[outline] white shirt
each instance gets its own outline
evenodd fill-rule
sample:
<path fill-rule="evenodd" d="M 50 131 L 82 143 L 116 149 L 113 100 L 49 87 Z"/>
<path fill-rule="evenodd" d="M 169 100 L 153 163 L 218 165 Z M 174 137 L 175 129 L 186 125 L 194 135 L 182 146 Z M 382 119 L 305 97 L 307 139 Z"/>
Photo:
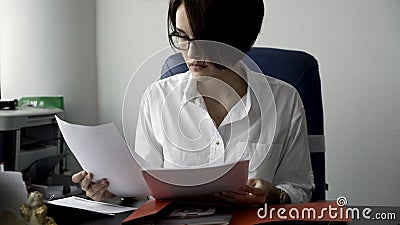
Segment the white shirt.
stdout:
<path fill-rule="evenodd" d="M 239 63 L 239 69 L 247 78 L 248 87 L 247 92 L 240 101 L 229 110 L 228 114 L 217 128 L 208 113 L 203 99 L 197 90 L 196 81 L 189 72 L 176 75 L 156 82 L 148 88 L 142 98 L 136 133 L 135 150 L 150 166 L 172 168 L 210 166 L 231 163 L 243 159 L 250 159 L 249 178 L 258 177 L 270 182 L 287 193 L 293 203 L 308 202 L 311 197 L 313 182 L 305 114 L 301 100 L 295 88 L 284 82 L 249 70 L 243 63 Z"/>

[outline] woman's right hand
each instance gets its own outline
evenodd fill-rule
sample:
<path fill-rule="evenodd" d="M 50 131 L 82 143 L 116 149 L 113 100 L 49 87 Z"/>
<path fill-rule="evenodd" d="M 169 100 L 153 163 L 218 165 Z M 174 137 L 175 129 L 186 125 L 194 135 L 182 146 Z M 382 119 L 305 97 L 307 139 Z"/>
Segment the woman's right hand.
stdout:
<path fill-rule="evenodd" d="M 115 195 L 108 191 L 107 189 L 109 185 L 109 183 L 106 179 L 102 179 L 102 180 L 96 183 L 92 181 L 94 175 L 85 171 L 80 171 L 82 172 L 75 173 L 72 177 L 72 181 L 75 183 L 80 183 L 81 187 L 82 190 L 86 192 L 86 196 L 92 198 L 93 200 L 100 201 L 114 197 Z"/>

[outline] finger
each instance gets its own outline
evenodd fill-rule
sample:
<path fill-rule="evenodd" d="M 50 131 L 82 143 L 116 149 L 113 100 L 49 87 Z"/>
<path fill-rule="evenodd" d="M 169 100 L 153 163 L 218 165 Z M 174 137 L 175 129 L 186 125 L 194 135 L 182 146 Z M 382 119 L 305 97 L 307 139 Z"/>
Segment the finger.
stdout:
<path fill-rule="evenodd" d="M 104 178 L 102 181 L 95 184 L 93 184 L 88 188 L 86 192 L 86 196 L 91 197 L 93 199 L 98 198 L 96 199 L 101 199 L 102 197 L 98 193 L 102 191 L 104 192 L 108 187 L 108 183 Z M 102 190 L 105 189 L 104 191 Z"/>
<path fill-rule="evenodd" d="M 92 185 L 93 174 L 89 173 L 83 178 L 83 180 L 81 182 L 81 186 L 82 190 L 87 191 L 89 188 L 90 190 L 91 183 Z"/>
<path fill-rule="evenodd" d="M 114 197 L 115 197 L 115 195 L 109 191 L 107 190 L 106 190 L 103 196 L 105 198 L 103 199 L 108 199 Z"/>
<path fill-rule="evenodd" d="M 235 192 L 229 191 L 225 191 L 219 194 L 220 198 L 223 198 L 224 200 L 238 204 L 256 207 L 265 202 L 265 195 L 259 195 L 261 196 L 250 194 L 240 194 Z"/>
<path fill-rule="evenodd" d="M 71 177 L 73 178 L 71 178 L 74 183 L 80 183 L 84 178 L 87 174 L 87 172 L 85 171 L 79 171 L 81 172 L 76 173 Z"/>
<path fill-rule="evenodd" d="M 263 188 L 265 185 L 263 180 L 259 178 L 252 178 L 248 180 L 248 184 L 246 185 L 253 187 L 259 188 Z"/>
<path fill-rule="evenodd" d="M 92 199 L 97 201 L 101 201 L 105 199 L 105 193 L 107 190 L 108 186 L 108 182 L 103 184 L 105 185 L 104 186 L 97 190 L 97 192 L 93 195 L 91 197 Z"/>
<path fill-rule="evenodd" d="M 241 202 L 239 202 L 233 198 L 227 195 L 224 195 L 227 193 L 223 194 L 222 192 L 217 192 L 219 193 L 215 193 L 215 197 L 216 197 L 225 201 L 229 203 L 238 204 L 245 205 Z"/>
<path fill-rule="evenodd" d="M 255 178 L 250 178 L 252 179 L 248 179 L 247 185 L 251 186 L 255 186 L 257 182 L 257 179 Z"/>
<path fill-rule="evenodd" d="M 263 198 L 266 194 L 266 192 L 261 188 L 256 186 L 252 186 L 246 185 L 242 187 L 242 190 L 256 196 L 263 196 Z"/>
<path fill-rule="evenodd" d="M 223 197 L 225 197 L 226 200 L 231 201 L 237 203 L 246 205 L 253 204 L 253 202 L 257 201 L 256 197 L 246 194 L 240 194 L 235 192 L 229 191 L 224 191 L 221 193 Z"/>

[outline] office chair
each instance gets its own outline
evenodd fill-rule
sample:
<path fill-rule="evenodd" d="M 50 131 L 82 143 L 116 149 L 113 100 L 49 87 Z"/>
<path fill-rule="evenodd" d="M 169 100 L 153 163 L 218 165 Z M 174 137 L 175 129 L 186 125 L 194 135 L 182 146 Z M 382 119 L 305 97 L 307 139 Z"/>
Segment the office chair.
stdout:
<path fill-rule="evenodd" d="M 55 167 L 60 163 L 63 158 L 70 154 L 71 153 L 61 153 L 63 154 L 49 156 L 38 159 L 33 162 L 26 168 L 21 171 L 22 172 L 24 176 L 26 176 L 30 177 L 32 183 L 35 184 L 44 185 L 48 185 L 47 180 L 50 176 L 54 175 Z"/>
<path fill-rule="evenodd" d="M 325 182 L 325 146 L 324 135 L 323 112 L 321 90 L 321 85 L 317 60 L 312 56 L 304 52 L 298 51 L 270 48 L 253 47 L 247 54 L 259 67 L 263 73 L 284 81 L 295 87 L 299 93 L 304 104 L 307 121 L 312 168 L 314 173 L 315 189 L 313 193 L 311 201 L 318 201 L 325 200 L 325 192 L 327 189 L 327 185 Z M 163 65 L 161 79 L 180 73 L 187 71 L 188 69 L 181 54 L 177 53 L 168 57 Z"/>

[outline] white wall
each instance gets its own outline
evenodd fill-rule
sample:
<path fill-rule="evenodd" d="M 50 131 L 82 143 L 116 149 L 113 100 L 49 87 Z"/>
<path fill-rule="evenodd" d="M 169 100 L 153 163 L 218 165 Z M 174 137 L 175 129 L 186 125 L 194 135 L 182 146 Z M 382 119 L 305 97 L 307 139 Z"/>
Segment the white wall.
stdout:
<path fill-rule="evenodd" d="M 97 123 L 97 94 L 95 24 L 95 0 L 37 0 L 33 1 L 15 0 L 1 0 L 1 61 L 1 84 L 2 98 L 18 98 L 24 96 L 51 95 L 64 95 L 66 119 L 70 121 L 78 123 L 93 124 Z"/>
<path fill-rule="evenodd" d="M 166 27 L 166 17 L 168 2 L 167 0 L 152 1 L 144 0 L 118 0 L 114 1 L 104 0 L 97 0 L 97 39 L 98 55 L 99 109 L 99 120 L 102 122 L 116 122 L 117 126 L 121 128 L 122 103 L 126 87 L 129 81 L 139 66 L 149 57 L 157 51 L 168 46 Z M 154 71 L 155 74 L 149 74 L 149 78 L 160 73 L 161 65 L 157 65 Z M 147 86 L 141 83 L 137 86 Z"/>
<path fill-rule="evenodd" d="M 400 82 L 399 70 L 400 48 L 400 1 L 396 0 L 381 1 L 377 0 L 355 1 L 340 0 L 334 1 L 309 0 L 305 1 L 277 0 L 270 0 L 266 2 L 267 11 L 262 33 L 255 45 L 262 46 L 270 46 L 304 50 L 314 55 L 319 61 L 323 87 L 327 150 L 327 180 L 330 188 L 327 198 L 334 199 L 341 195 L 346 196 L 350 204 L 400 205 L 400 176 L 398 172 L 400 168 L 398 161 L 400 157 L 400 108 L 399 103 L 400 89 L 396 87 Z M 166 19 L 167 1 L 123 0 L 114 1 L 97 0 L 98 21 L 97 26 L 98 47 L 99 117 L 101 122 L 115 121 L 121 129 L 121 110 L 124 92 L 131 75 L 146 58 L 167 45 L 166 28 Z M 136 79 L 134 86 L 140 89 L 153 79 L 154 74 L 148 73 L 149 77 Z M 140 94 L 131 100 L 136 107 L 131 108 L 132 118 L 135 118 Z M 161 64 L 152 68 L 155 72 L 160 70 Z"/>
<path fill-rule="evenodd" d="M 99 120 L 101 123 L 114 122 L 121 131 L 125 128 L 125 133 L 126 139 L 132 147 L 134 143 L 134 136 L 139 103 L 142 94 L 147 86 L 158 78 L 161 70 L 162 63 L 166 57 L 172 53 L 168 45 L 166 20 L 168 4 L 168 0 L 149 1 L 147 0 L 118 0 L 114 1 L 104 0 L 97 0 L 97 34 L 98 86 Z M 166 47 L 168 54 L 164 52 L 155 56 L 153 54 Z M 129 97 L 124 101 L 126 90 L 131 80 L 131 84 L 127 94 Z M 122 113 L 124 113 L 124 127 L 122 124 Z M 124 111 L 122 109 L 124 104 Z"/>

